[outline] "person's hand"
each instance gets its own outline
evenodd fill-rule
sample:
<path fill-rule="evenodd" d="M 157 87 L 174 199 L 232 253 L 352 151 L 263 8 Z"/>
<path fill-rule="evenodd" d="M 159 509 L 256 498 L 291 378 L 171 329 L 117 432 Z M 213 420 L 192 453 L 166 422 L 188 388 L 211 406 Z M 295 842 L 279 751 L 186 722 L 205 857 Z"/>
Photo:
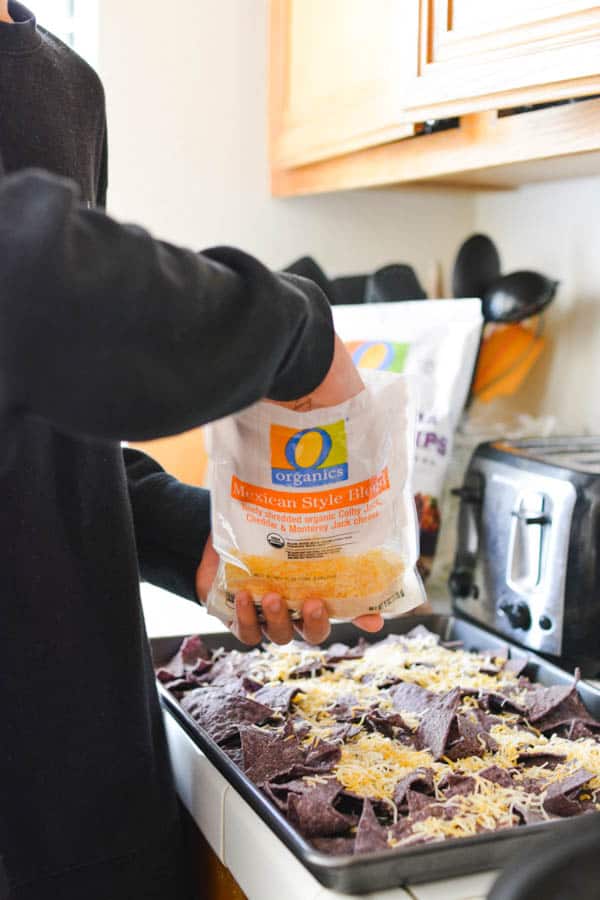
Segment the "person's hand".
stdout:
<path fill-rule="evenodd" d="M 330 631 L 330 625 L 325 604 L 321 599 L 310 599 L 305 602 L 302 609 L 302 619 L 293 623 L 284 600 L 278 595 L 273 593 L 265 595 L 262 599 L 262 608 L 266 623 L 261 627 L 253 600 L 247 592 L 239 592 L 235 597 L 235 617 L 229 625 L 232 632 L 245 644 L 254 645 L 258 643 L 266 636 L 276 644 L 285 644 L 292 640 L 295 629 L 308 643 L 319 644 L 326 639 Z M 196 591 L 201 602 L 205 602 L 217 572 L 219 557 L 214 549 L 211 536 L 209 536 L 196 575 Z M 355 618 L 354 624 L 363 631 L 376 632 L 383 627 L 383 619 L 378 613 Z"/>
<path fill-rule="evenodd" d="M 364 385 L 348 351 L 339 336 L 335 334 L 334 353 L 331 366 L 327 374 L 321 383 L 311 394 L 294 401 L 278 401 L 278 405 L 301 412 L 337 405 L 355 396 L 364 389 Z"/>

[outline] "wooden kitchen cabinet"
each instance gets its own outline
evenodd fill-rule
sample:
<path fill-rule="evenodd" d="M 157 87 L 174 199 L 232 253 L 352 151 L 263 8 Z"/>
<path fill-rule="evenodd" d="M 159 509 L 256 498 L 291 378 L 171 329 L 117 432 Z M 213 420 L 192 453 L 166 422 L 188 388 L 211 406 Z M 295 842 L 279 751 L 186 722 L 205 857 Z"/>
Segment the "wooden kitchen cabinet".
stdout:
<path fill-rule="evenodd" d="M 574 0 L 271 0 L 270 45 L 270 137 L 272 194 L 279 195 L 425 182 L 483 188 L 510 187 L 538 180 L 600 173 L 600 111 L 600 5 Z M 450 129 L 432 135 L 422 135 L 424 121 L 446 119 Z M 539 105 L 582 98 L 581 103 L 545 110 Z M 532 110 L 517 116 L 523 107 Z"/>
<path fill-rule="evenodd" d="M 154 458 L 165 470 L 176 477 L 181 481 L 196 486 L 204 486 L 206 482 L 208 463 L 203 429 L 199 428 L 177 435 L 145 442 L 131 442 L 128 446 L 142 451 Z"/>
<path fill-rule="evenodd" d="M 418 34 L 419 53 L 416 77 L 407 87 L 404 102 L 416 117 L 442 117 L 484 109 L 507 107 L 521 103 L 532 103 L 591 94 L 600 88 L 600 5 L 579 0 L 440 0 L 417 0 L 420 7 Z"/>
<path fill-rule="evenodd" d="M 414 129 L 403 113 L 402 98 L 404 87 L 414 72 L 417 58 L 417 2 L 392 0 L 272 0 L 270 22 L 270 138 L 272 163 L 278 167 L 295 166 L 411 135 Z"/>

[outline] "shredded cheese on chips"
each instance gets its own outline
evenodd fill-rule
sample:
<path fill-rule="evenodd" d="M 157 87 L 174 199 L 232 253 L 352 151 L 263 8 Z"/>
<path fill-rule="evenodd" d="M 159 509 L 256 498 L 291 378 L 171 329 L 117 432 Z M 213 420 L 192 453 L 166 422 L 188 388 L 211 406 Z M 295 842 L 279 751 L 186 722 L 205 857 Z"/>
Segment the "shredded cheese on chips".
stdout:
<path fill-rule="evenodd" d="M 600 744 L 591 739 L 568 740 L 555 735 L 548 739 L 514 712 L 502 711 L 488 731 L 497 746 L 495 750 L 487 750 L 481 738 L 481 755 L 451 760 L 447 756 L 437 761 L 427 749 L 420 750 L 377 732 L 362 732 L 342 743 L 340 760 L 331 773 L 353 794 L 388 803 L 395 823 L 399 818 L 393 795 L 398 781 L 419 767 L 433 770 L 435 796 L 453 815 L 433 815 L 412 824 L 410 840 L 420 836 L 435 840 L 474 835 L 482 831 L 513 827 L 519 820 L 514 808 L 525 809 L 543 818 L 550 818 L 542 806 L 547 788 L 583 768 L 595 773 L 586 786 L 586 797 L 594 802 L 600 787 Z M 473 720 L 478 691 L 507 692 L 517 705 L 527 693 L 512 672 L 503 670 L 504 658 L 444 648 L 431 633 L 367 647 L 362 658 L 328 663 L 326 651 L 297 644 L 280 647 L 271 645 L 266 653 L 258 655 L 251 673 L 264 682 L 293 684 L 299 691 L 293 701 L 293 715 L 308 726 L 305 744 L 331 736 L 340 725 L 333 712 L 337 703 L 349 709 L 355 724 L 361 725 L 369 711 L 376 708 L 383 716 L 398 712 L 410 730 L 417 730 L 422 715 L 393 706 L 393 685 L 400 682 L 413 683 L 433 693 L 446 693 L 459 685 L 465 692 L 458 711 Z M 447 798 L 443 792 L 444 779 L 453 774 L 474 778 L 474 790 Z M 511 774 L 511 787 L 504 786 L 480 776 L 481 771 L 494 765 Z M 539 753 L 561 758 L 520 765 L 520 754 Z M 316 677 L 294 677 L 294 670 L 308 665 L 321 673 Z M 531 792 L 531 780 L 539 782 L 539 794 Z M 390 847 L 403 841 L 390 833 Z M 311 783 L 319 782 L 319 776 L 306 776 Z M 499 673 L 489 674 L 495 666 Z"/>

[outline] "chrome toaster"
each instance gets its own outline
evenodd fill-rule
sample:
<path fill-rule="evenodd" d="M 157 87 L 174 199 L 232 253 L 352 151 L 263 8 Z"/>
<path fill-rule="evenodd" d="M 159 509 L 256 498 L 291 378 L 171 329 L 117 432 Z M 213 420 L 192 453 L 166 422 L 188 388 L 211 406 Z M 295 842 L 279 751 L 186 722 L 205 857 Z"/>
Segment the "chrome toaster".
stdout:
<path fill-rule="evenodd" d="M 600 674 L 600 437 L 541 439 L 480 444 L 474 451 L 462 486 L 456 492 L 460 497 L 457 548 L 449 585 L 456 611 L 535 651 L 549 655 L 565 665 L 579 664 L 586 675 Z"/>

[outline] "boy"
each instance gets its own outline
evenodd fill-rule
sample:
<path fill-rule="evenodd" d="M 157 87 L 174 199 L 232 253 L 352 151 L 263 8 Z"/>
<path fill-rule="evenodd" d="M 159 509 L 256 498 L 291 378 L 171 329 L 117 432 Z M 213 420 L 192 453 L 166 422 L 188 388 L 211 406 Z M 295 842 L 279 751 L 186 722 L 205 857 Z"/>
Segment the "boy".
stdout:
<path fill-rule="evenodd" d="M 328 306 L 315 286 L 294 277 L 273 275 L 245 254 L 223 247 L 200 256 L 155 242 L 138 229 L 118 227 L 100 213 L 80 208 L 72 184 L 29 172 L 0 181 L 0 538 L 3 550 L 0 571 L 0 707 L 3 711 L 0 751 L 0 845 L 15 900 L 185 897 L 176 808 L 139 600 L 137 563 L 150 578 L 195 599 L 195 582 L 210 584 L 211 565 L 207 494 L 177 483 L 144 456 L 130 456 L 128 485 L 119 439 L 142 439 L 179 431 L 232 412 L 265 395 L 283 402 L 309 393 L 315 406 L 339 402 L 360 389 L 360 380 L 339 343 L 333 364 L 333 336 Z M 34 17 L 19 3 L 0 3 L 0 151 L 9 172 L 34 164 L 74 178 L 87 205 L 103 201 L 106 185 L 106 142 L 102 90 L 91 70 L 57 40 L 36 27 Z M 258 638 L 254 609 L 239 597 L 237 631 L 244 640 Z M 306 627 L 309 639 L 322 639 L 328 626 L 322 603 L 312 600 Z M 287 639 L 289 622 L 273 602 L 269 625 L 275 639 Z M 205 565 L 198 566 L 206 544 Z"/>

